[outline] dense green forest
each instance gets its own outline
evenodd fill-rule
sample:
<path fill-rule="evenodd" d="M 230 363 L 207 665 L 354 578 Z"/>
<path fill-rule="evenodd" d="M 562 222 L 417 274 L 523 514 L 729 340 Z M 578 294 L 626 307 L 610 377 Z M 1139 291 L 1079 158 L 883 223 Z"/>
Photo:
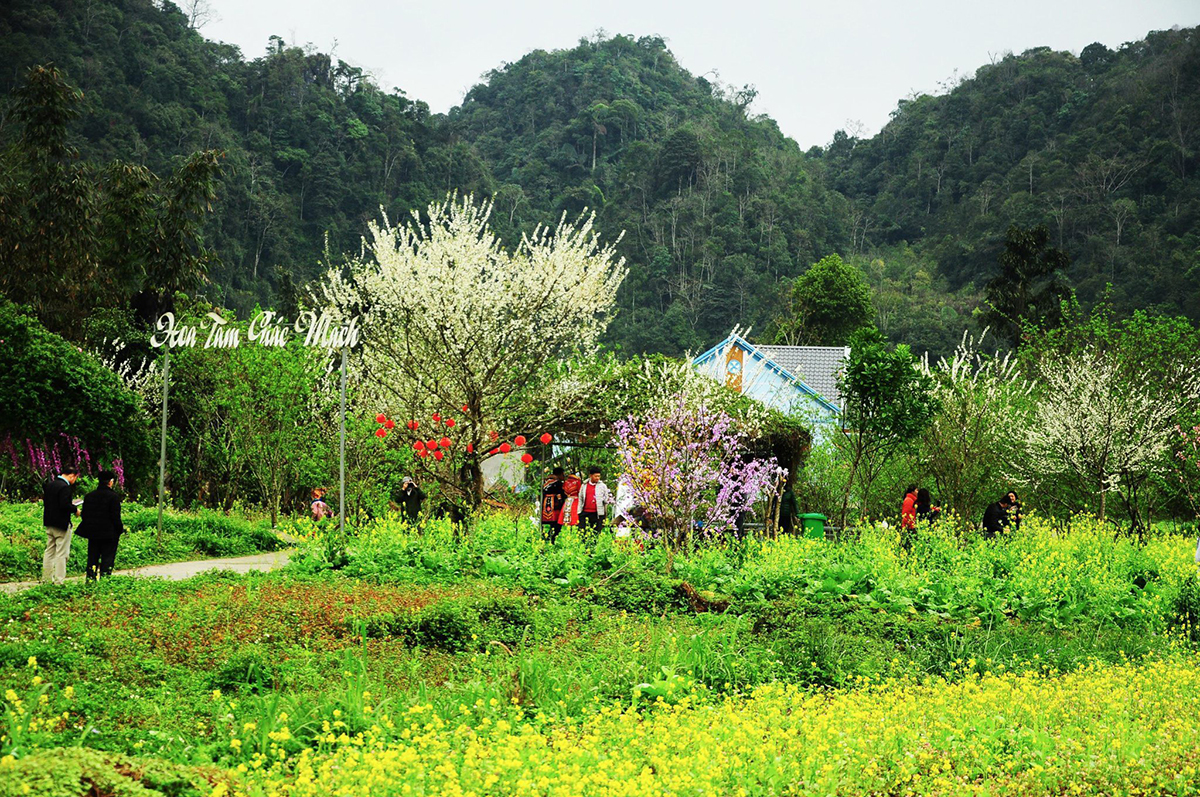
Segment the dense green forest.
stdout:
<path fill-rule="evenodd" d="M 98 163 L 122 158 L 167 175 L 190 153 L 211 148 L 224 153 L 214 212 L 205 219 L 205 245 L 217 258 L 208 266 L 208 297 L 245 313 L 255 302 L 287 302 L 328 256 L 357 250 L 358 236 L 382 206 L 393 219 L 455 189 L 495 198 L 495 226 L 510 244 L 535 227 L 591 207 L 631 265 L 609 340 L 629 351 L 679 352 L 707 347 L 737 323 L 766 330 L 795 278 L 823 256 L 838 252 L 865 275 L 880 329 L 919 350 L 946 351 L 962 333 L 995 273 L 1007 226 L 1046 224 L 1072 261 L 1067 276 L 1086 305 L 1111 284 L 1118 311 L 1140 307 L 1200 317 L 1200 181 L 1195 147 L 1200 130 L 1200 50 L 1195 29 L 1154 33 L 1115 52 L 1092 44 L 1078 56 L 1041 49 L 1000 58 L 943 94 L 902 100 L 881 134 L 863 140 L 838 132 L 828 147 L 803 151 L 767 117 L 752 115 L 753 87 L 726 87 L 686 72 L 658 37 L 593 38 L 564 51 L 537 51 L 487 74 L 448 115 L 432 115 L 425 103 L 375 85 L 363 71 L 310 48 L 289 46 L 276 36 L 250 61 L 235 47 L 205 40 L 175 5 L 147 0 L 13 1 L 0 12 L 0 92 L 7 96 L 33 65 L 53 62 L 85 95 L 83 111 L 73 128 L 81 155 Z M 15 140 L 10 104 L 0 107 L 0 144 Z"/>

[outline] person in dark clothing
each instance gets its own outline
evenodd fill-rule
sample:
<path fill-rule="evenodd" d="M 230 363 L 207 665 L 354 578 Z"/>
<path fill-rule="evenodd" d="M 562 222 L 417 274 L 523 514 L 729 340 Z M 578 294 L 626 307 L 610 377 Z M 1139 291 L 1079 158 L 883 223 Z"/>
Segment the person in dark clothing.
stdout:
<path fill-rule="evenodd" d="M 554 544 L 562 529 L 562 512 L 567 496 L 563 486 L 564 472 L 563 467 L 555 467 L 550 475 L 543 484 L 541 503 L 541 521 L 544 537 L 550 544 Z"/>
<path fill-rule="evenodd" d="M 75 483 L 78 477 L 78 467 L 64 468 L 62 473 L 52 477 L 45 482 L 43 490 L 43 523 L 47 538 L 43 561 L 43 582 L 61 584 L 65 581 L 66 567 L 71 545 L 71 518 L 79 513 L 73 501 Z"/>
<path fill-rule="evenodd" d="M 1021 504 L 1018 495 L 1015 491 L 1009 490 L 1008 495 L 1010 503 L 1010 508 L 1008 514 L 1011 526 L 1014 531 L 1019 531 L 1021 523 L 1023 517 Z"/>
<path fill-rule="evenodd" d="M 941 508 L 933 505 L 930 492 L 927 488 L 920 488 L 917 492 L 917 496 L 915 504 L 915 519 L 919 522 L 925 522 L 931 524 L 937 521 L 940 516 Z"/>
<path fill-rule="evenodd" d="M 998 501 L 988 506 L 984 514 L 982 528 L 982 535 L 986 538 L 993 538 L 1004 531 L 1009 525 L 1008 511 L 1011 506 L 1011 501 L 1007 493 Z"/>
<path fill-rule="evenodd" d="M 798 505 L 795 493 L 792 486 L 788 485 L 785 489 L 780 499 L 779 520 L 779 528 L 782 533 L 790 535 L 794 533 L 794 525 L 795 519 L 798 513 Z"/>
<path fill-rule="evenodd" d="M 82 508 L 82 519 L 76 534 L 88 541 L 88 553 L 86 575 L 87 581 L 95 581 L 112 573 L 120 536 L 124 531 L 121 515 L 121 499 L 112 486 L 116 478 L 115 472 L 103 471 L 99 475 L 99 486 L 85 497 Z"/>
<path fill-rule="evenodd" d="M 411 523 L 417 522 L 420 514 L 422 504 L 426 496 L 412 478 L 406 476 L 403 480 L 399 498 L 402 512 L 406 520 Z"/>

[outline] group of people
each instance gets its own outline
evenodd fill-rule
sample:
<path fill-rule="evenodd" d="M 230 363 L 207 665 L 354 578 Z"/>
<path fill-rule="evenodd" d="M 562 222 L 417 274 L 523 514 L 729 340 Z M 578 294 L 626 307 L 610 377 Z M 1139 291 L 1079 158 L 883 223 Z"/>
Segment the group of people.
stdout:
<path fill-rule="evenodd" d="M 93 581 L 112 573 L 120 537 L 125 531 L 121 516 L 121 499 L 113 487 L 118 477 L 111 471 L 101 471 L 98 477 L 98 486 L 81 501 L 74 498 L 79 471 L 77 467 L 68 467 L 47 480 L 43 486 L 43 525 L 47 538 L 43 561 L 42 580 L 47 583 L 61 584 L 65 581 L 73 534 L 88 541 L 86 580 Z M 72 531 L 73 518 L 81 518 L 78 526 Z"/>
<path fill-rule="evenodd" d="M 1008 529 L 1019 529 L 1022 519 L 1021 506 L 1017 492 L 1010 490 L 997 501 L 989 505 L 984 513 L 981 526 L 981 533 L 984 538 L 994 538 Z M 913 484 L 906 489 L 901 508 L 901 530 L 912 531 L 918 522 L 936 523 L 941 514 L 941 508 L 934 505 L 929 489 Z"/>
<path fill-rule="evenodd" d="M 562 467 L 555 467 L 543 484 L 540 517 L 544 535 L 548 542 L 554 545 L 564 525 L 579 526 L 581 540 L 590 546 L 596 542 L 603 527 L 610 507 L 615 504 L 612 492 L 603 480 L 601 469 L 597 467 L 590 468 L 586 483 L 576 474 L 566 475 Z"/>
<path fill-rule="evenodd" d="M 399 509 L 407 521 L 414 523 L 418 521 L 426 495 L 411 476 L 405 476 L 398 492 L 393 494 L 393 507 Z M 334 511 L 324 500 L 327 493 L 326 488 L 317 488 L 312 491 L 312 501 L 310 505 L 311 518 L 318 523 L 335 515 Z"/>

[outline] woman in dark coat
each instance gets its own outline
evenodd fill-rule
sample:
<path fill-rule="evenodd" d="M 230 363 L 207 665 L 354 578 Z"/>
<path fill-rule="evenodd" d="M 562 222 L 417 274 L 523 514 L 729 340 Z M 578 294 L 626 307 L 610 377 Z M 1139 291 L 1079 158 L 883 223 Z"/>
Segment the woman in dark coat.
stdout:
<path fill-rule="evenodd" d="M 121 500 L 112 487 L 116 477 L 112 471 L 102 471 L 99 475 L 99 486 L 85 497 L 82 507 L 82 520 L 76 534 L 88 540 L 87 580 L 94 581 L 103 576 L 111 576 L 120 535 L 124 532 L 120 511 Z"/>

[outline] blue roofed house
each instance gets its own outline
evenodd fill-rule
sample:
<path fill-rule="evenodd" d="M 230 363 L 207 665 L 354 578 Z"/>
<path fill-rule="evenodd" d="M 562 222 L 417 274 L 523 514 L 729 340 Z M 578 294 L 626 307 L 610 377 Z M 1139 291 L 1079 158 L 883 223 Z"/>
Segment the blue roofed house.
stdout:
<path fill-rule="evenodd" d="M 731 389 L 753 398 L 774 409 L 804 418 L 811 426 L 814 439 L 820 439 L 835 431 L 841 420 L 844 402 L 837 388 L 838 378 L 850 353 L 850 348 L 773 345 L 756 345 L 743 338 L 736 327 L 727 338 L 693 360 L 693 367 L 699 372 L 722 382 Z"/>

